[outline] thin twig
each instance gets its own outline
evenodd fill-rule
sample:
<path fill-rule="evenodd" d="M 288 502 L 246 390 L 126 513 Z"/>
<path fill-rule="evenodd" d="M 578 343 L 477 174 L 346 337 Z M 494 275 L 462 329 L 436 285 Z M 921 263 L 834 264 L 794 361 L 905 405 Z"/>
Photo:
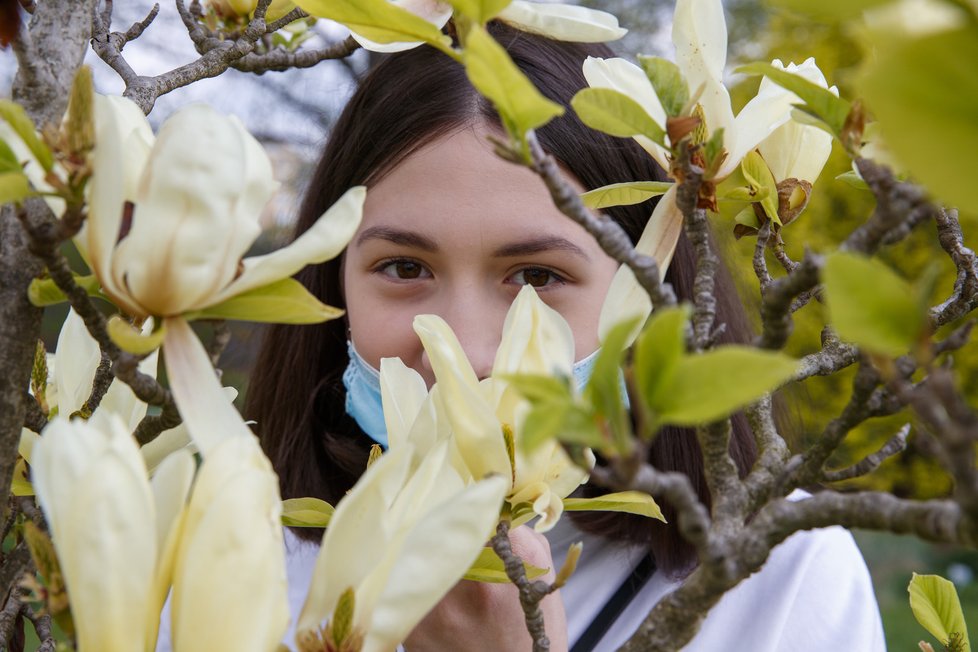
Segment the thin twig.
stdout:
<path fill-rule="evenodd" d="M 832 483 L 851 479 L 865 475 L 875 470 L 887 459 L 905 450 L 907 445 L 907 441 L 910 431 L 910 424 L 906 424 L 885 443 L 880 449 L 853 465 L 839 470 L 825 471 L 823 475 L 824 482 Z"/>
<path fill-rule="evenodd" d="M 38 614 L 34 612 L 30 605 L 26 603 L 22 605 L 21 612 L 33 625 L 38 638 L 41 644 L 35 652 L 55 652 L 57 643 L 53 635 L 51 618 L 50 614 Z"/>
<path fill-rule="evenodd" d="M 15 629 L 21 610 L 23 604 L 22 597 L 16 587 L 9 587 L 12 589 L 7 592 L 7 587 L 4 587 L 5 593 L 0 595 L 0 599 L 5 599 L 6 601 L 0 613 L 0 649 L 9 650 L 11 640 L 15 633 Z"/>
<path fill-rule="evenodd" d="M 557 208 L 592 235 L 605 252 L 615 260 L 628 266 L 634 273 L 639 283 L 648 294 L 656 307 L 676 305 L 676 298 L 671 285 L 661 282 L 659 266 L 654 258 L 637 253 L 624 230 L 610 218 L 594 216 L 584 205 L 577 192 L 563 176 L 554 158 L 543 150 L 534 134 L 530 132 L 526 136 L 532 160 L 531 169 L 539 175 L 546 185 Z"/>
<path fill-rule="evenodd" d="M 178 426 L 182 421 L 181 417 L 175 405 L 176 404 L 168 403 L 163 408 L 159 415 L 148 415 L 143 418 L 134 430 L 133 435 L 137 442 L 141 446 L 147 444 L 158 436 L 162 432 Z"/>
<path fill-rule="evenodd" d="M 530 581 L 527 577 L 522 559 L 513 552 L 509 536 L 510 522 L 504 519 L 497 524 L 496 534 L 489 540 L 492 548 L 503 562 L 508 577 L 518 590 L 527 628 L 533 642 L 533 652 L 547 652 L 550 648 L 550 643 L 546 633 L 543 614 L 539 604 L 553 589 L 548 583 L 540 581 Z"/>
<path fill-rule="evenodd" d="M 765 250 L 771 235 L 771 220 L 766 220 L 758 232 L 752 261 L 755 274 L 759 281 L 762 293 L 772 280 L 771 276 L 768 269 L 765 254 Z"/>

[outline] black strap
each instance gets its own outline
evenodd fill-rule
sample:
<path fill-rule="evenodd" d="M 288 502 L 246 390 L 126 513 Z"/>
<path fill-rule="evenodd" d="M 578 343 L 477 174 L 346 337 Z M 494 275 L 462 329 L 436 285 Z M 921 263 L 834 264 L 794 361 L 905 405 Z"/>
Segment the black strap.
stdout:
<path fill-rule="evenodd" d="M 626 607 L 645 585 L 654 573 L 656 566 L 651 554 L 647 554 L 642 558 L 573 646 L 569 652 L 592 652 Z"/>

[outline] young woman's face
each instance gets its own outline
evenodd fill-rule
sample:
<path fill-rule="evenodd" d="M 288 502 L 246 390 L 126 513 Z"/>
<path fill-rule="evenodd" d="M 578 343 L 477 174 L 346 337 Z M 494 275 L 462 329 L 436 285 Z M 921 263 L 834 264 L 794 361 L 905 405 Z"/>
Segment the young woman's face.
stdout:
<path fill-rule="evenodd" d="M 479 378 L 489 375 L 508 308 L 523 284 L 535 286 L 540 296 L 567 320 L 575 336 L 576 360 L 585 357 L 598 347 L 597 326 L 601 305 L 617 265 L 582 228 L 558 211 L 541 180 L 528 169 L 503 161 L 492 152 L 487 130 L 477 126 L 440 139 L 413 153 L 368 190 L 363 220 L 346 253 L 343 278 L 351 338 L 361 356 L 377 368 L 382 357 L 398 357 L 424 377 L 429 386 L 435 381 L 428 360 L 411 324 L 418 314 L 438 314 L 452 327 Z"/>

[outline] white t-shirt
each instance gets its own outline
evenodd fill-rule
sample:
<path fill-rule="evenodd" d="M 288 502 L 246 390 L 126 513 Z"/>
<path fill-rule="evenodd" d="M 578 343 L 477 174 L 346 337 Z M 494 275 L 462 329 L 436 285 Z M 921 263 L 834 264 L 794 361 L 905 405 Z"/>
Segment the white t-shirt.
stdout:
<path fill-rule="evenodd" d="M 752 652 L 828 652 L 838 650 L 857 650 L 861 652 L 886 652 L 886 648 L 878 609 L 868 570 L 850 534 L 839 526 L 814 531 L 797 533 L 775 548 L 762 569 L 727 593 L 708 614 L 698 634 L 683 650 L 687 652 L 726 652 L 730 650 L 748 650 Z M 573 645 L 647 552 L 642 547 L 622 546 L 576 529 L 569 518 L 563 518 L 549 534 L 556 569 L 562 565 L 569 544 L 583 540 L 584 548 L 576 572 L 561 592 L 567 615 L 569 642 Z M 612 652 L 627 641 L 657 602 L 678 584 L 657 571 L 616 619 L 593 652 Z M 285 533 L 289 602 L 293 620 L 282 642 L 294 649 L 294 622 L 305 600 L 319 548 L 316 543 L 301 541 L 287 529 Z M 171 648 L 169 632 L 169 602 L 163 612 L 157 652 L 168 652 Z"/>

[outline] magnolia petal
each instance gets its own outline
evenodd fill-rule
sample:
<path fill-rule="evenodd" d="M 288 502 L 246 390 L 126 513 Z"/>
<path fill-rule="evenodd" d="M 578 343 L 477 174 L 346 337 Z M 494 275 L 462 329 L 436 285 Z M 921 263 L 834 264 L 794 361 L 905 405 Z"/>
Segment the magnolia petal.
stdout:
<path fill-rule="evenodd" d="M 281 524 L 281 502 L 276 479 L 254 436 L 231 438 L 216 447 L 204 461 L 191 497 L 173 567 L 172 622 L 174 649 L 190 652 L 221 649 L 262 652 L 276 648 L 289 624 L 284 545 Z M 215 604 L 234 627 L 213 627 Z"/>
<path fill-rule="evenodd" d="M 399 358 L 382 358 L 380 362 L 380 382 L 385 421 L 387 430 L 389 447 L 395 448 L 408 441 L 408 435 L 428 395 L 426 384 L 420 374 L 406 366 Z"/>
<path fill-rule="evenodd" d="M 156 507 L 156 530 L 158 557 L 157 567 L 152 590 L 146 601 L 147 612 L 146 649 L 153 649 L 156 645 L 159 629 L 159 616 L 169 592 L 176 546 L 180 538 L 187 500 L 197 467 L 190 451 L 182 450 L 166 458 L 151 481 Z"/>
<path fill-rule="evenodd" d="M 18 454 L 29 463 L 31 463 L 34 444 L 40 440 L 40 435 L 26 428 L 22 428 L 18 448 Z"/>
<path fill-rule="evenodd" d="M 188 323 L 181 317 L 167 317 L 165 321 L 164 358 L 171 387 L 178 409 L 194 442 L 204 457 L 221 442 L 233 437 L 253 436 L 234 406 L 228 403 L 207 353 Z"/>
<path fill-rule="evenodd" d="M 607 88 L 621 92 L 637 102 L 660 125 L 665 125 L 667 116 L 663 107 L 646 75 L 642 69 L 622 58 L 602 59 L 588 56 L 583 65 L 583 73 L 589 85 L 595 88 Z M 639 136 L 634 139 L 665 169 L 669 169 L 668 153 L 666 149 L 644 136 Z"/>
<path fill-rule="evenodd" d="M 495 358 L 492 372 L 493 376 L 517 373 L 541 375 L 557 375 L 570 376 L 575 354 L 575 346 L 573 333 L 566 321 L 558 312 L 543 302 L 532 286 L 527 285 L 521 289 L 506 315 L 500 345 Z"/>
<path fill-rule="evenodd" d="M 390 0 L 392 4 L 416 14 L 440 28 L 444 26 L 453 13 L 453 8 L 450 4 L 436 0 Z M 420 46 L 423 42 L 403 42 L 379 43 L 366 38 L 355 32 L 351 31 L 351 37 L 362 47 L 367 50 L 380 53 L 390 53 L 408 50 Z"/>
<path fill-rule="evenodd" d="M 261 147 L 235 119 L 230 119 L 203 105 L 193 105 L 175 112 L 162 126 L 140 182 L 129 233 L 115 247 L 112 264 L 115 277 L 148 314 L 175 315 L 208 304 L 211 297 L 235 278 L 240 260 L 261 231 L 258 222 L 262 209 L 278 185 L 272 178 L 271 164 Z"/>
<path fill-rule="evenodd" d="M 91 393 L 96 370 L 101 358 L 100 350 L 96 341 L 89 334 L 83 320 L 73 309 L 69 309 L 58 338 L 54 371 L 55 382 L 57 386 L 58 406 L 59 413 L 66 417 L 79 410 L 87 400 Z"/>
<path fill-rule="evenodd" d="M 75 241 L 93 272 L 98 276 L 104 292 L 129 314 L 142 314 L 142 309 L 130 299 L 123 285 L 113 275 L 111 259 L 121 231 L 126 202 L 135 200 L 138 181 L 144 169 L 155 139 L 152 130 L 140 108 L 132 101 L 118 96 L 95 95 L 95 120 L 96 144 L 92 156 L 92 177 L 88 185 L 90 212 Z"/>
<path fill-rule="evenodd" d="M 320 552 L 317 558 L 308 595 L 299 616 L 296 628 L 297 636 L 306 630 L 318 628 L 321 622 L 330 617 L 341 594 L 349 588 L 357 588 L 375 568 L 377 563 L 386 553 L 390 539 L 389 529 L 386 525 L 387 511 L 394 497 L 394 490 L 402 486 L 411 462 L 412 451 L 410 445 L 395 449 L 391 449 L 367 469 L 347 495 L 340 500 L 324 535 Z M 356 618 L 371 605 L 357 603 Z"/>
<path fill-rule="evenodd" d="M 511 472 L 509 459 L 499 423 L 494 410 L 485 399 L 473 370 L 452 330 L 444 320 L 434 315 L 420 315 L 414 319 L 414 330 L 418 334 L 427 353 L 440 388 L 440 398 L 447 417 L 452 426 L 459 451 L 474 478 L 479 479 L 493 473 L 509 476 Z"/>
<path fill-rule="evenodd" d="M 23 171 L 33 188 L 41 192 L 50 192 L 54 190 L 45 180 L 46 172 L 31 150 L 5 120 L 0 119 L 0 139 L 8 145 L 15 155 L 17 160 L 23 164 Z M 59 197 L 43 196 L 44 200 L 55 215 L 59 216 L 63 214 L 66 206 L 65 201 Z M 56 162 L 54 167 L 60 178 L 64 178 L 63 166 Z"/>
<path fill-rule="evenodd" d="M 33 478 L 39 501 L 45 512 L 70 596 L 79 650 L 130 651 L 144 641 L 147 619 L 144 600 L 151 590 L 156 564 L 156 544 L 153 499 L 136 445 L 118 416 L 95 414 L 88 422 L 76 420 L 70 423 L 61 417 L 54 419 L 34 447 Z"/>
<path fill-rule="evenodd" d="M 538 33 L 557 40 L 579 42 L 603 42 L 620 39 L 628 32 L 619 26 L 617 17 L 609 13 L 575 5 L 542 3 L 523 0 L 514 0 L 496 17 L 526 31 Z"/>
<path fill-rule="evenodd" d="M 631 319 L 640 318 L 639 324 L 629 341 L 634 341 L 652 310 L 651 300 L 628 267 L 622 264 L 614 278 L 603 303 L 599 319 L 599 338 L 602 342 L 615 324 Z M 683 216 L 676 203 L 676 187 L 672 186 L 660 199 L 636 246 L 637 252 L 654 257 L 659 264 L 660 280 L 664 278 L 682 231 Z"/>
<path fill-rule="evenodd" d="M 242 292 L 291 276 L 307 265 L 320 263 L 335 257 L 346 247 L 362 220 L 362 211 L 367 189 L 361 185 L 350 189 L 319 218 L 314 225 L 288 246 L 266 255 L 248 258 L 242 261 L 243 271 L 233 282 L 210 299 L 208 305 L 219 303 Z"/>
<path fill-rule="evenodd" d="M 830 155 L 832 144 L 832 136 L 822 129 L 815 126 L 802 124 L 793 119 L 789 119 L 760 143 L 758 149 L 777 181 L 781 181 L 790 178 L 815 182 Z M 790 62 L 786 68 L 776 59 L 771 64 L 804 77 L 809 81 L 827 88 L 827 81 L 813 59 L 809 58 L 799 66 Z M 762 87 L 774 84 L 766 76 L 761 83 Z M 800 102 L 799 98 L 792 96 L 792 103 Z M 837 88 L 833 87 L 834 92 L 838 94 Z"/>
<path fill-rule="evenodd" d="M 724 138 L 726 149 L 732 149 L 726 142 L 731 138 L 734 119 L 728 91 L 721 81 L 726 61 L 727 33 L 721 0 L 678 0 L 675 10 L 672 35 L 676 51 L 676 61 L 686 79 L 691 96 L 696 98 L 703 111 L 708 132 L 712 134 L 722 128 L 725 134 Z"/>
<path fill-rule="evenodd" d="M 364 642 L 363 652 L 385 652 L 397 646 L 423 617 L 459 580 L 479 554 L 497 519 L 507 484 L 501 477 L 492 477 L 467 487 L 438 509 L 429 510 L 426 516 L 418 521 L 404 540 L 401 551 L 387 581 L 387 588 L 375 606 L 367 637 Z M 438 559 L 438 565 L 432 565 L 431 559 Z"/>

